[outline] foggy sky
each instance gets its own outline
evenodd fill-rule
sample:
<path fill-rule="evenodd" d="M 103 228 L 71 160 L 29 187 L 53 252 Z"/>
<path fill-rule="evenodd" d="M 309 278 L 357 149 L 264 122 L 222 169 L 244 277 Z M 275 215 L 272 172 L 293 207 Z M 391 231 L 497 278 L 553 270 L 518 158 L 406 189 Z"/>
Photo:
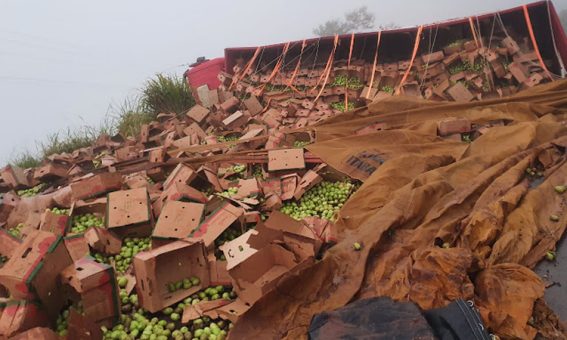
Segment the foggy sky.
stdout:
<path fill-rule="evenodd" d="M 44 139 L 48 134 L 84 124 L 98 124 L 106 116 L 110 103 L 120 103 L 127 97 L 136 93 L 145 80 L 159 72 L 183 74 L 187 65 L 201 55 L 210 58 L 222 56 L 224 47 L 253 46 L 312 37 L 312 27 L 334 17 L 341 17 L 344 12 L 366 4 L 376 18 L 375 25 L 393 22 L 402 26 L 411 26 L 517 6 L 528 2 L 517 0 L 429 0 L 368 1 L 358 0 L 345 1 L 329 0 L 247 1 L 131 0 L 105 0 L 89 1 L 67 0 L 0 0 L 0 166 L 25 148 L 35 152 L 35 141 Z M 558 9 L 567 7 L 567 0 L 553 1 Z"/>

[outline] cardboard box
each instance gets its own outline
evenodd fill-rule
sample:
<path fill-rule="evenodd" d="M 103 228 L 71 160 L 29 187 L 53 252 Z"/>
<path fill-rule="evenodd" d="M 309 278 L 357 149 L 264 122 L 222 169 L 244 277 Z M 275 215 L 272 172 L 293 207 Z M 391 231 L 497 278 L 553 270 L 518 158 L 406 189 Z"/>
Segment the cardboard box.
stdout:
<path fill-rule="evenodd" d="M 26 237 L 18 248 L 14 251 L 12 256 L 0 271 L 0 284 L 7 288 L 14 299 L 32 299 L 37 298 L 42 304 L 51 318 L 56 317 L 63 306 L 65 293 L 63 289 L 58 283 L 58 276 L 61 271 L 73 262 L 63 242 L 63 238 L 52 233 L 41 231 L 35 231 Z"/>
<path fill-rule="evenodd" d="M 189 185 L 197 176 L 197 172 L 187 165 L 180 163 L 174 169 L 167 178 L 164 183 L 164 189 L 168 189 L 173 183 L 180 183 Z"/>
<path fill-rule="evenodd" d="M 223 120 L 222 122 L 225 127 L 226 128 L 230 130 L 234 130 L 242 127 L 248 120 L 249 116 L 244 113 L 241 111 L 237 111 L 232 114 Z"/>
<path fill-rule="evenodd" d="M 107 172 L 95 175 L 91 174 L 85 176 L 77 181 L 70 184 L 73 197 L 77 200 L 81 200 L 96 197 L 115 190 L 120 190 L 122 186 L 122 176 L 118 173 Z"/>
<path fill-rule="evenodd" d="M 473 95 L 462 83 L 458 82 L 447 90 L 447 93 L 451 96 L 453 100 L 460 102 L 468 102 L 474 99 Z"/>
<path fill-rule="evenodd" d="M 76 311 L 72 308 L 69 313 L 68 324 L 68 329 L 67 340 L 81 340 L 102 339 L 103 335 L 101 330 L 101 326 L 104 326 L 108 328 L 111 328 L 113 324 L 113 319 L 109 319 L 97 322 L 95 322 L 87 316 L 83 315 Z"/>
<path fill-rule="evenodd" d="M 186 201 L 198 203 L 206 203 L 208 200 L 207 196 L 203 193 L 196 189 L 190 186 L 180 183 L 174 183 L 161 193 L 159 197 L 152 205 L 155 216 L 159 216 L 164 206 L 167 201 Z"/>
<path fill-rule="evenodd" d="M 201 123 L 208 115 L 210 111 L 206 108 L 202 106 L 197 104 L 192 107 L 186 114 L 188 117 L 192 119 L 198 123 Z"/>
<path fill-rule="evenodd" d="M 231 285 L 231 278 L 228 274 L 227 267 L 227 261 L 219 261 L 214 259 L 209 261 L 209 266 L 210 274 L 209 278 L 211 287 L 212 286 L 222 285 L 226 286 Z"/>
<path fill-rule="evenodd" d="M 58 162 L 49 162 L 42 166 L 35 169 L 33 178 L 40 181 L 45 180 L 54 180 L 62 178 L 66 178 L 68 175 L 68 171 L 71 165 Z"/>
<path fill-rule="evenodd" d="M 62 283 L 70 286 L 75 292 L 81 296 L 84 316 L 95 322 L 112 319 L 117 322 L 120 315 L 120 304 L 117 284 L 114 270 L 111 266 L 96 262 L 94 258 L 87 256 L 77 261 L 66 268 L 61 272 Z"/>
<path fill-rule="evenodd" d="M 317 172 L 312 170 L 308 170 L 303 176 L 297 186 L 293 195 L 296 200 L 298 200 L 302 197 L 304 193 L 322 181 L 323 179 Z"/>
<path fill-rule="evenodd" d="M 200 126 L 196 123 L 192 123 L 187 127 L 183 130 L 183 133 L 188 136 L 196 136 L 198 141 L 199 140 L 204 140 L 207 136 L 207 135 Z"/>
<path fill-rule="evenodd" d="M 461 133 L 465 133 L 471 131 L 472 128 L 470 120 L 463 118 L 449 118 L 438 122 L 438 134 L 441 136 L 447 136 L 452 134 Z"/>
<path fill-rule="evenodd" d="M 189 203 L 177 201 L 167 201 L 159 217 L 152 235 L 153 237 L 164 238 L 184 238 L 189 236 L 200 224 L 204 210 L 204 204 L 196 203 Z"/>
<path fill-rule="evenodd" d="M 11 337 L 10 340 L 60 340 L 59 336 L 52 330 L 50 328 L 42 327 L 35 327 Z"/>
<path fill-rule="evenodd" d="M 53 234 L 64 236 L 66 233 L 70 225 L 70 216 L 66 215 L 61 215 L 53 213 L 51 210 L 46 209 L 42 216 L 41 215 L 41 220 L 39 228 L 40 230 L 55 233 Z"/>
<path fill-rule="evenodd" d="M 290 174 L 282 176 L 281 175 L 282 194 L 281 192 L 280 198 L 285 201 L 290 199 L 293 198 L 301 179 L 297 174 Z"/>
<path fill-rule="evenodd" d="M 14 252 L 21 244 L 22 240 L 13 236 L 9 233 L 4 228 L 0 228 L 0 255 L 10 258 Z"/>
<path fill-rule="evenodd" d="M 244 260 L 229 270 L 229 274 L 233 280 L 233 288 L 237 293 L 240 299 L 250 304 L 254 303 L 261 297 L 276 286 L 279 279 L 299 265 L 294 254 L 279 245 L 273 244 L 269 244 Z"/>
<path fill-rule="evenodd" d="M 206 218 L 197 229 L 196 228 L 190 236 L 194 238 L 202 238 L 206 247 L 208 247 L 214 244 L 214 240 L 218 238 L 222 233 L 226 229 L 233 223 L 237 221 L 241 217 L 245 211 L 241 208 L 233 205 L 225 201 L 221 203 L 219 208 L 214 211 L 208 216 Z"/>
<path fill-rule="evenodd" d="M 303 149 L 285 149 L 281 150 L 268 150 L 268 171 L 288 170 L 293 169 L 301 169 L 305 168 L 304 151 Z"/>
<path fill-rule="evenodd" d="M 178 302 L 204 288 L 209 286 L 209 271 L 205 248 L 203 242 L 190 243 L 183 240 L 173 242 L 152 250 L 139 253 L 133 258 L 134 271 L 136 278 L 136 288 L 140 305 L 145 309 L 153 313 Z M 200 284 L 187 289 L 181 289 L 169 293 L 167 284 L 195 276 L 200 279 Z"/>
<path fill-rule="evenodd" d="M 77 234 L 69 236 L 64 238 L 64 243 L 72 260 L 76 261 L 80 259 L 85 256 L 89 255 L 89 245 L 84 235 L 85 234 Z"/>
<path fill-rule="evenodd" d="M 9 301 L 4 308 L 0 317 L 0 336 L 9 337 L 18 333 L 37 327 L 49 327 L 49 321 L 46 315 L 36 302 L 26 301 Z"/>
<path fill-rule="evenodd" d="M 190 321 L 200 318 L 204 316 L 208 316 L 212 319 L 216 319 L 220 316 L 216 313 L 216 309 L 231 303 L 231 301 L 223 299 L 216 299 L 218 300 L 206 301 L 202 301 L 194 305 L 189 305 L 185 306 L 183 312 L 181 322 L 182 324 L 186 324 Z"/>
<path fill-rule="evenodd" d="M 219 248 L 223 253 L 226 259 L 226 271 L 231 269 L 258 251 L 257 249 L 251 247 L 248 241 L 251 236 L 258 234 L 258 231 L 251 229 L 244 233 L 238 237 L 231 241 L 227 241 L 222 245 Z"/>
<path fill-rule="evenodd" d="M 151 209 L 150 201 L 148 192 L 146 188 L 137 188 L 128 190 L 116 191 L 108 194 L 107 198 L 106 225 L 109 230 L 111 230 L 121 237 L 145 237 L 150 236 L 153 228 L 153 216 Z"/>
<path fill-rule="evenodd" d="M 122 240 L 107 229 L 103 228 L 91 227 L 84 234 L 84 238 L 90 247 L 98 252 L 105 254 L 112 255 L 120 253 L 122 244 Z"/>
<path fill-rule="evenodd" d="M 7 221 L 10 214 L 19 203 L 20 202 L 20 198 L 15 192 L 11 191 L 6 193 L 0 193 L 0 221 Z"/>
<path fill-rule="evenodd" d="M 242 199 L 251 196 L 256 196 L 260 193 L 260 189 L 256 178 L 251 178 L 247 179 L 239 179 L 237 186 L 238 190 L 236 194 L 230 198 L 237 199 Z"/>
<path fill-rule="evenodd" d="M 31 185 L 27 177 L 22 169 L 16 166 L 8 165 L 1 170 L 0 175 L 5 183 L 11 188 L 16 189 L 27 187 Z"/>
<path fill-rule="evenodd" d="M 251 307 L 251 304 L 246 302 L 238 298 L 229 304 L 216 309 L 215 311 L 217 316 L 223 319 L 229 320 L 233 323 L 236 323 L 241 316 Z M 214 317 L 209 315 L 210 317 Z"/>
<path fill-rule="evenodd" d="M 263 111 L 263 107 L 259 100 L 254 96 L 252 94 L 249 98 L 244 100 L 243 102 L 245 106 L 252 116 L 254 116 L 262 112 Z"/>

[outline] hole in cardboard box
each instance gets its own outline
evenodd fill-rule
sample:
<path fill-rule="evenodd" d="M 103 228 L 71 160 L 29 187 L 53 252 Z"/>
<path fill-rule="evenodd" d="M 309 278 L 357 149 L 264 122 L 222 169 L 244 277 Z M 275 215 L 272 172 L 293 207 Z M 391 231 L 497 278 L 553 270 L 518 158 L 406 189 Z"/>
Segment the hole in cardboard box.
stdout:
<path fill-rule="evenodd" d="M 77 267 L 76 269 L 77 271 L 81 271 L 84 269 L 81 267 Z"/>
<path fill-rule="evenodd" d="M 116 206 L 112 208 L 115 210 L 118 208 Z"/>
<path fill-rule="evenodd" d="M 185 206 L 182 206 L 182 209 L 185 209 Z"/>
<path fill-rule="evenodd" d="M 245 302 L 246 307 L 247 306 L 249 306 L 251 305 L 247 302 Z"/>
<path fill-rule="evenodd" d="M 231 309 L 229 311 L 230 313 L 235 314 L 236 313 L 235 310 Z"/>
<path fill-rule="evenodd" d="M 126 197 L 129 197 L 129 194 L 126 194 Z"/>
<path fill-rule="evenodd" d="M 178 228 L 174 228 L 174 231 L 178 231 Z"/>
<path fill-rule="evenodd" d="M 140 205 L 142 205 L 142 202 L 139 202 Z"/>
<path fill-rule="evenodd" d="M 167 220 L 168 216 L 167 215 L 164 216 Z"/>
<path fill-rule="evenodd" d="M 130 218 L 130 215 L 127 215 L 127 218 Z"/>
<path fill-rule="evenodd" d="M 26 249 L 22 255 L 22 258 L 26 258 L 28 256 L 32 249 L 31 247 L 30 247 Z"/>
<path fill-rule="evenodd" d="M 190 219 L 192 220 L 193 223 L 195 220 L 195 218 Z"/>

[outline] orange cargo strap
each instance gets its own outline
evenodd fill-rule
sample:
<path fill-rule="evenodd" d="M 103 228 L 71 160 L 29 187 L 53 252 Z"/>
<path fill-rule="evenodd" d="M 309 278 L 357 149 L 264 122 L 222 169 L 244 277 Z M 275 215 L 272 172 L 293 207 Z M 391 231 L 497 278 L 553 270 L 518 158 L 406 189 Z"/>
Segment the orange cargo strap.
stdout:
<path fill-rule="evenodd" d="M 246 74 L 254 62 L 258 55 L 260 51 L 261 47 L 257 47 L 252 57 L 249 61 L 242 73 L 242 78 Z M 235 74 L 235 77 L 233 77 L 231 84 L 229 88 L 230 89 L 240 80 Z"/>
<path fill-rule="evenodd" d="M 301 51 L 298 60 L 298 62 L 291 77 L 290 78 L 288 83 L 288 87 L 291 87 L 295 89 L 295 87 L 293 87 L 293 82 L 295 79 L 300 68 L 301 63 L 302 55 L 306 46 L 306 42 L 305 38 L 302 42 Z"/>
<path fill-rule="evenodd" d="M 332 69 L 332 64 L 337 45 L 338 45 L 339 37 L 336 33 L 335 36 L 334 41 L 334 45 L 328 60 L 326 68 L 324 74 L 325 72 L 325 78 L 320 90 L 313 102 L 316 102 L 322 93 L 325 87 L 329 77 L 331 69 Z"/>
<path fill-rule="evenodd" d="M 476 47 L 479 48 L 482 46 L 479 44 L 479 40 L 476 33 L 475 27 L 473 22 L 472 17 L 469 17 L 469 23 L 470 27 Z"/>
<path fill-rule="evenodd" d="M 348 111 L 348 87 L 349 71 L 352 54 L 353 51 L 354 41 L 355 36 L 353 32 L 351 36 L 351 37 L 349 53 L 347 63 L 347 77 L 345 85 L 345 111 Z"/>
<path fill-rule="evenodd" d="M 547 68 L 545 64 L 541 55 L 533 29 L 530 16 L 529 13 L 527 5 L 523 5 L 523 9 L 526 22 L 529 32 L 532 43 L 537 56 L 542 68 L 546 72 L 548 77 L 553 81 L 554 80 L 551 74 Z"/>
<path fill-rule="evenodd" d="M 377 67 L 378 55 L 379 47 L 381 39 L 381 31 L 378 32 L 378 33 L 376 49 L 373 66 L 370 81 L 368 86 L 368 90 L 365 96 L 367 99 L 371 99 L 367 97 L 369 97 L 371 89 L 372 89 L 375 76 L 376 69 Z"/>
<path fill-rule="evenodd" d="M 334 43 L 333 49 L 329 56 L 327 63 L 323 72 L 320 76 L 315 86 L 314 85 L 314 89 L 318 87 L 322 80 L 328 78 L 328 71 L 329 73 L 332 66 L 332 62 L 334 58 L 334 54 L 338 43 L 338 36 L 339 35 L 335 34 Z"/>
<path fill-rule="evenodd" d="M 276 76 L 280 69 L 284 61 L 286 55 L 289 48 L 290 42 L 287 42 L 284 46 L 281 56 L 274 68 L 268 79 L 268 83 Z"/>
<path fill-rule="evenodd" d="M 421 35 L 423 28 L 423 26 L 419 26 L 417 32 L 415 41 L 414 45 L 414 49 L 412 55 L 409 66 L 396 90 L 396 94 L 399 94 L 399 92 L 402 86 L 403 86 L 409 75 L 419 48 L 420 41 Z"/>
<path fill-rule="evenodd" d="M 270 83 L 277 74 L 279 71 L 283 63 L 283 61 L 287 53 L 290 44 L 288 41 L 284 46 L 282 53 L 279 58 L 279 59 L 267 80 L 268 81 L 259 87 L 260 91 L 263 91 L 266 86 Z"/>

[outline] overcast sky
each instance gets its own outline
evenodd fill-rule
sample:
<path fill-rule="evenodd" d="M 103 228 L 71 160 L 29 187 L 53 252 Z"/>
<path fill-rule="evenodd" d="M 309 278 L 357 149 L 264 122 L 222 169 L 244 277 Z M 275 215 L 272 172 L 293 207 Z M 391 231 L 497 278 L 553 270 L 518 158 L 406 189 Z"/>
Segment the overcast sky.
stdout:
<path fill-rule="evenodd" d="M 224 47 L 252 46 L 312 37 L 312 28 L 328 19 L 341 16 L 346 11 L 365 4 L 376 17 L 376 25 L 393 22 L 402 26 L 411 26 L 502 9 L 526 3 L 520 0 L 400 0 L 396 1 L 330 0 L 227 1 L 151 0 L 103 0 L 89 1 L 67 0 L 0 0 L 0 137 L 0 165 L 25 148 L 35 151 L 35 141 L 44 139 L 47 134 L 84 124 L 97 124 L 106 116 L 110 103 L 117 103 L 134 94 L 144 81 L 158 72 L 183 74 L 187 64 L 200 56 L 212 57 L 222 56 Z M 567 0 L 554 1 L 558 8 L 567 8 Z"/>

